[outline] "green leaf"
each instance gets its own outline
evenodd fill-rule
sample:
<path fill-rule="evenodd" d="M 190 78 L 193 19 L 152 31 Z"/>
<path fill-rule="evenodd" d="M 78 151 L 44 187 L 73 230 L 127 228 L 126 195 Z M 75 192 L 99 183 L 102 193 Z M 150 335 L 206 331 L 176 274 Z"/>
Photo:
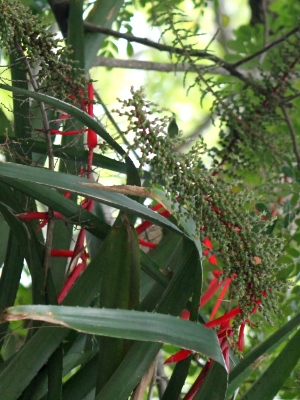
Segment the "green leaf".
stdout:
<path fill-rule="evenodd" d="M 190 355 L 190 356 L 183 360 L 177 363 L 176 364 L 174 370 L 170 379 L 168 383 L 168 385 L 163 395 L 162 400 L 175 399 L 181 398 L 180 397 L 181 391 L 189 371 L 189 368 L 191 363 L 192 355 Z"/>
<path fill-rule="evenodd" d="M 67 380 L 67 381 L 63 386 L 63 400 L 81 400 L 85 398 L 95 386 L 96 380 L 97 368 L 98 354 L 78 370 L 77 373 L 73 374 L 71 378 Z"/>
<path fill-rule="evenodd" d="M 106 252 L 102 254 L 104 265 L 102 283 L 100 291 L 100 308 L 128 309 L 138 309 L 139 299 L 140 266 L 139 253 L 140 253 L 138 239 L 136 231 L 131 224 L 126 214 L 122 214 L 117 220 L 106 239 L 107 245 Z M 99 358 L 97 384 L 97 392 L 102 389 L 118 366 L 128 350 L 130 343 L 124 340 L 107 337 L 99 337 L 99 344 L 100 349 Z"/>
<path fill-rule="evenodd" d="M 258 359 L 266 353 L 270 353 L 276 349 L 300 324 L 300 314 L 298 314 L 280 328 L 266 340 L 263 342 L 248 354 L 246 356 L 230 373 L 229 378 L 228 397 L 234 394 L 234 392 L 247 377 L 251 374 L 252 370 L 252 366 L 256 361 Z"/>
<path fill-rule="evenodd" d="M 6 221 L 0 216 L 0 233 L 1 231 L 0 240 L 0 265 L 2 265 L 4 261 L 5 257 L 6 251 L 9 235 L 9 227 Z"/>
<path fill-rule="evenodd" d="M 283 350 L 279 354 L 269 367 L 251 387 L 241 400 L 264 400 L 273 399 L 298 363 L 300 356 L 300 348 L 299 344 L 300 336 L 300 331 L 298 331 L 289 341 Z"/>
<path fill-rule="evenodd" d="M 269 210 L 267 206 L 263 203 L 257 203 L 256 202 L 255 207 L 259 212 L 266 212 L 264 213 L 269 214 Z"/>
<path fill-rule="evenodd" d="M 102 335 L 133 340 L 169 343 L 184 348 L 198 352 L 216 361 L 224 367 L 224 361 L 215 331 L 198 324 L 168 315 L 125 310 L 103 309 L 97 309 L 81 307 L 53 306 L 40 306 L 20 306 L 9 308 L 6 312 L 4 319 L 15 320 L 26 319 L 43 321 L 91 334 Z"/>
<path fill-rule="evenodd" d="M 180 214 L 179 221 L 187 235 L 194 241 L 195 245 L 198 250 L 200 258 L 202 258 L 202 248 L 201 243 L 196 232 L 196 225 L 194 220 L 189 217 L 187 211 L 182 211 Z M 160 199 L 165 208 L 172 213 L 175 211 L 178 211 L 178 205 L 167 198 L 166 194 L 162 190 L 155 188 L 151 188 L 151 192 L 155 194 L 156 198 Z"/>
<path fill-rule="evenodd" d="M 93 8 L 86 18 L 86 22 L 99 25 L 100 26 L 110 28 L 112 24 L 115 20 L 125 0 L 98 0 L 93 4 Z M 84 40 L 85 52 L 85 67 L 87 72 L 92 66 L 94 59 L 96 56 L 106 36 L 106 35 L 94 32 L 86 32 Z"/>
<path fill-rule="evenodd" d="M 45 103 L 63 111 L 75 118 L 77 121 L 90 128 L 109 144 L 113 149 L 121 155 L 126 155 L 126 153 L 123 149 L 108 133 L 101 125 L 85 112 L 72 105 L 53 97 L 44 94 L 33 92 L 23 89 L 17 88 L 17 87 L 0 84 L 0 88 L 14 93 L 20 95 L 33 98 L 37 100 Z"/>
<path fill-rule="evenodd" d="M 290 178 L 294 178 L 294 171 L 287 165 L 283 165 L 281 169 L 281 172 L 286 176 Z"/>
<path fill-rule="evenodd" d="M 195 395 L 194 400 L 223 400 L 225 399 L 228 383 L 228 375 L 225 369 L 218 364 L 214 362 L 209 370 L 207 375 L 204 380 L 200 388 Z"/>
<path fill-rule="evenodd" d="M 60 342 L 67 334 L 69 330 L 58 327 L 52 327 L 54 325 L 44 324 L 42 329 L 37 330 L 31 338 L 17 353 L 13 358 L 9 359 L 1 365 L 0 380 L 0 391 L 2 399 L 10 400 L 14 400 L 18 398 L 33 378 L 46 362 L 58 346 Z M 42 349 L 42 351 L 37 351 L 37 349 Z M 12 375 L 14 378 L 12 381 Z"/>
<path fill-rule="evenodd" d="M 127 42 L 126 51 L 128 57 L 132 57 L 134 53 L 134 50 L 132 44 L 129 42 Z"/>
<path fill-rule="evenodd" d="M 8 224 L 9 224 L 11 231 L 18 243 L 20 252 L 20 256 L 26 259 L 31 274 L 32 280 L 33 302 L 36 304 L 43 304 L 45 300 L 44 298 L 45 276 L 43 268 L 43 249 L 38 240 L 37 235 L 34 231 L 33 227 L 22 222 L 16 217 L 12 210 L 16 212 L 23 212 L 24 210 L 18 201 L 18 197 L 7 185 L 1 184 L 0 187 L 0 211 Z M 18 166 L 21 168 L 24 166 Z"/>
<path fill-rule="evenodd" d="M 29 151 L 31 151 L 40 154 L 47 154 L 47 148 L 46 143 L 39 141 L 35 139 L 27 139 L 20 142 L 11 142 L 9 145 L 12 152 L 15 152 L 22 157 L 27 156 Z M 58 145 L 53 144 L 53 150 L 54 156 L 64 160 L 69 160 L 73 162 L 83 162 L 85 163 L 88 157 L 88 150 L 81 150 L 76 147 L 71 147 L 65 148 L 64 146 Z M 93 165 L 99 167 L 112 171 L 124 174 L 126 174 L 127 170 L 126 164 L 124 163 L 96 153 L 93 156 Z M 7 141 L 7 137 L 3 135 L 0 135 L 0 143 L 3 144 Z M 144 175 L 149 177 L 149 171 L 143 171 Z"/>
<path fill-rule="evenodd" d="M 23 258 L 20 250 L 19 243 L 17 239 L 12 232 L 10 232 L 7 247 L 5 245 L 6 252 L 6 256 L 1 270 L 0 285 L 0 312 L 4 312 L 4 309 L 14 304 L 19 285 L 20 280 L 24 262 L 24 258 Z M 8 328 L 8 324 L 0 324 L 0 349 L 4 343 L 4 338 Z"/>
<path fill-rule="evenodd" d="M 83 15 L 83 0 L 77 0 L 69 2 L 68 17 L 68 25 L 67 44 L 71 47 L 73 51 L 70 56 L 73 60 L 77 62 L 76 67 L 83 69 L 85 68 L 84 49 L 84 38 Z"/>
<path fill-rule="evenodd" d="M 117 370 L 110 380 L 98 395 L 96 400 L 123 400 L 128 397 L 139 382 L 142 376 L 146 373 L 162 345 L 162 344 L 153 343 L 135 342 L 131 347 Z M 180 247 L 184 259 L 182 261 L 174 271 L 174 274 L 168 287 L 162 297 L 160 302 L 155 307 L 156 312 L 168 314 L 177 315 L 186 307 L 187 302 L 191 295 L 195 282 L 195 276 L 197 272 L 199 259 L 199 254 L 193 242 L 182 237 L 180 242 L 183 242 Z"/>
<path fill-rule="evenodd" d="M 24 390 L 36 375 L 62 341 L 69 334 L 70 330 L 51 326 L 45 322 L 12 358 L 5 361 L 0 367 L 0 392 L 4 398 L 13 400 L 17 398 Z M 80 277 L 72 287 L 66 298 L 63 300 L 63 304 L 72 305 L 89 306 L 91 302 L 98 294 L 102 277 L 102 252 L 105 251 L 105 242 L 103 242 L 97 254 L 89 264 Z M 17 381 L 11 379 L 12 374 L 16 377 Z M 43 349 L 40 353 L 36 351 L 36 348 Z M 26 366 L 24 369 L 20 368 L 20 364 Z"/>
<path fill-rule="evenodd" d="M 0 178 L 8 178 L 28 184 L 31 182 L 50 187 L 61 189 L 87 197 L 138 216 L 144 219 L 146 219 L 156 224 L 173 230 L 181 234 L 183 233 L 172 223 L 165 218 L 137 202 L 132 200 L 125 196 L 117 193 L 113 193 L 102 190 L 100 184 L 98 189 L 89 186 L 85 186 L 82 184 L 86 184 L 90 185 L 90 181 L 84 178 L 79 178 L 72 175 L 56 172 L 49 170 L 25 166 L 21 166 L 14 164 L 0 162 Z"/>

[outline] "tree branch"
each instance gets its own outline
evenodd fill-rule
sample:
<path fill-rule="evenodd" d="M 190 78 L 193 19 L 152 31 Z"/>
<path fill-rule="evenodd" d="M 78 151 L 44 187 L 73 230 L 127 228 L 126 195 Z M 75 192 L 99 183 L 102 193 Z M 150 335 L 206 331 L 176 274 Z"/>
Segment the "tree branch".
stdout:
<path fill-rule="evenodd" d="M 222 67 L 229 72 L 229 74 L 241 80 L 247 84 L 253 86 L 253 82 L 251 83 L 243 74 L 236 70 L 236 66 L 226 62 L 220 58 L 206 51 L 198 50 L 188 50 L 184 48 L 175 47 L 158 43 L 150 40 L 146 38 L 142 38 L 138 37 L 128 34 L 118 32 L 112 29 L 85 22 L 84 27 L 86 31 L 102 33 L 111 36 L 124 39 L 128 41 L 142 44 L 149 47 L 154 48 L 160 51 L 165 51 L 171 54 L 176 54 L 186 56 L 188 51 L 189 57 L 196 57 L 209 60 L 217 64 Z M 264 88 L 261 88 L 262 93 Z"/>
<path fill-rule="evenodd" d="M 162 63 L 146 61 L 138 60 L 124 60 L 98 56 L 95 60 L 93 66 L 102 66 L 106 67 L 115 68 L 134 69 L 151 71 L 168 72 L 195 72 L 194 68 L 189 64 L 182 64 Z M 216 67 L 211 67 L 203 66 L 203 71 L 210 74 L 223 75 L 230 75 L 225 69 Z"/>
<path fill-rule="evenodd" d="M 296 137 L 296 133 L 292 122 L 288 112 L 285 106 L 284 105 L 280 105 L 282 106 L 280 107 L 284 116 L 284 118 L 288 127 L 293 144 L 293 151 L 295 155 L 297 162 L 297 166 L 299 170 L 300 168 L 300 156 L 299 149 Z"/>
<path fill-rule="evenodd" d="M 259 50 L 251 55 L 250 55 L 235 63 L 229 65 L 233 68 L 236 68 L 245 63 L 257 57 L 265 52 L 266 52 L 277 45 L 286 40 L 291 36 L 300 31 L 300 27 L 296 27 L 291 30 L 281 37 L 275 40 L 268 45 Z"/>

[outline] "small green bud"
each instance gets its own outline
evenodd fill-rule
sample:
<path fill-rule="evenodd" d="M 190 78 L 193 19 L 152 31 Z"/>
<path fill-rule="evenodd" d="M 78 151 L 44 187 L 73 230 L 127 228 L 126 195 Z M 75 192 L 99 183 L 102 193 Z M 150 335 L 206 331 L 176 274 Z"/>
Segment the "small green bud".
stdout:
<path fill-rule="evenodd" d="M 173 116 L 168 126 L 167 131 L 170 138 L 174 138 L 178 136 L 179 132 L 179 130 L 178 126 L 176 122 L 175 114 L 173 112 Z"/>

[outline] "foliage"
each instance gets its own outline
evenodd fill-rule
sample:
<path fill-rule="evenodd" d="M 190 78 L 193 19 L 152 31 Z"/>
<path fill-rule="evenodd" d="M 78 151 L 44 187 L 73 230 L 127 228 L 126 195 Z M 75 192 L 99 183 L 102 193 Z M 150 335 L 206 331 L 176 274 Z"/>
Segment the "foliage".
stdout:
<path fill-rule="evenodd" d="M 83 0 L 70 2 L 0 0 L 0 46 L 3 51 L 1 82 L 0 137 L 3 159 L 0 163 L 1 263 L 0 291 L 1 335 L 0 394 L 5 399 L 178 399 L 252 399 L 297 398 L 299 347 L 299 216 L 300 153 L 298 146 L 299 61 L 298 52 L 299 35 L 298 4 L 292 1 L 250 2 L 251 22 L 235 29 L 234 37 L 228 37 L 225 25 L 231 19 L 222 13 L 223 1 L 146 1 L 98 0 L 91 4 Z M 98 53 L 107 60 L 118 56 L 120 39 L 126 39 L 128 63 L 135 61 L 135 42 L 169 54 L 172 64 L 163 67 L 184 71 L 183 83 L 199 104 L 209 110 L 209 118 L 198 129 L 218 130 L 218 140 L 213 145 L 194 133 L 189 137 L 178 128 L 175 113 L 147 99 L 144 88 L 131 88 L 131 93 L 112 113 L 103 103 L 90 78 L 90 70 Z M 132 19 L 137 11 L 144 13 L 150 25 L 159 31 L 163 40 L 156 42 L 133 35 Z M 204 22 L 209 9 L 216 17 L 218 31 L 203 45 Z M 102 186 L 104 173 L 118 174 L 120 185 Z M 61 39 L 52 33 L 55 19 L 62 32 Z M 5 102 L 7 92 L 13 94 L 12 110 Z M 24 288 L 24 270 L 31 277 L 29 286 Z M 108 205 L 116 211 L 108 217 Z M 100 119 L 99 107 L 106 116 Z"/>

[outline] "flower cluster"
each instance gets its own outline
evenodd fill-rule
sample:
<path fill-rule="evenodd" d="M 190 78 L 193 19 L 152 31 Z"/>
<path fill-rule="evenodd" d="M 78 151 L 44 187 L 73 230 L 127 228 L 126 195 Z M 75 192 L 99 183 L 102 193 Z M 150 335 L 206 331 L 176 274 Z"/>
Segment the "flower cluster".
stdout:
<path fill-rule="evenodd" d="M 79 74 L 75 64 L 70 58 L 71 49 L 66 46 L 62 47 L 45 25 L 40 22 L 37 16 L 33 15 L 28 7 L 22 5 L 20 1 L 14 0 L 4 1 L 0 0 L 0 22 L 1 26 L 0 39 L 0 47 L 6 49 L 9 54 L 13 53 L 18 61 L 18 69 L 22 64 L 22 59 L 26 57 L 26 61 L 32 66 L 39 66 L 39 71 L 38 76 L 40 89 L 56 96 L 61 99 L 70 99 L 70 95 L 73 94 L 80 99 L 81 95 L 79 89 L 84 87 L 84 80 L 79 77 L 84 75 Z"/>
<path fill-rule="evenodd" d="M 188 214 L 196 221 L 197 233 L 202 241 L 206 236 L 216 242 L 215 252 L 222 264 L 222 271 L 218 280 L 232 279 L 232 299 L 242 311 L 235 319 L 237 325 L 251 314 L 253 308 L 259 304 L 259 308 L 268 319 L 272 310 L 277 312 L 276 301 L 276 292 L 281 288 L 283 284 L 274 280 L 273 276 L 277 269 L 276 260 L 281 248 L 279 240 L 263 234 L 270 221 L 263 221 L 260 215 L 247 209 L 246 205 L 254 201 L 253 195 L 245 191 L 238 190 L 236 186 L 230 185 L 205 168 L 201 160 L 201 154 L 206 148 L 199 142 L 186 154 L 180 154 L 175 151 L 178 144 L 183 140 L 180 135 L 174 138 L 168 135 L 167 128 L 170 118 L 156 116 L 163 111 L 157 109 L 156 105 L 145 100 L 145 95 L 142 89 L 136 91 L 132 90 L 132 97 L 124 102 L 119 114 L 127 117 L 129 121 L 128 132 L 134 132 L 134 139 L 131 148 L 141 150 L 141 168 L 147 163 L 150 167 L 152 179 L 151 184 L 163 181 L 167 194 L 171 200 L 179 205 L 179 214 L 183 209 L 188 210 Z"/>

